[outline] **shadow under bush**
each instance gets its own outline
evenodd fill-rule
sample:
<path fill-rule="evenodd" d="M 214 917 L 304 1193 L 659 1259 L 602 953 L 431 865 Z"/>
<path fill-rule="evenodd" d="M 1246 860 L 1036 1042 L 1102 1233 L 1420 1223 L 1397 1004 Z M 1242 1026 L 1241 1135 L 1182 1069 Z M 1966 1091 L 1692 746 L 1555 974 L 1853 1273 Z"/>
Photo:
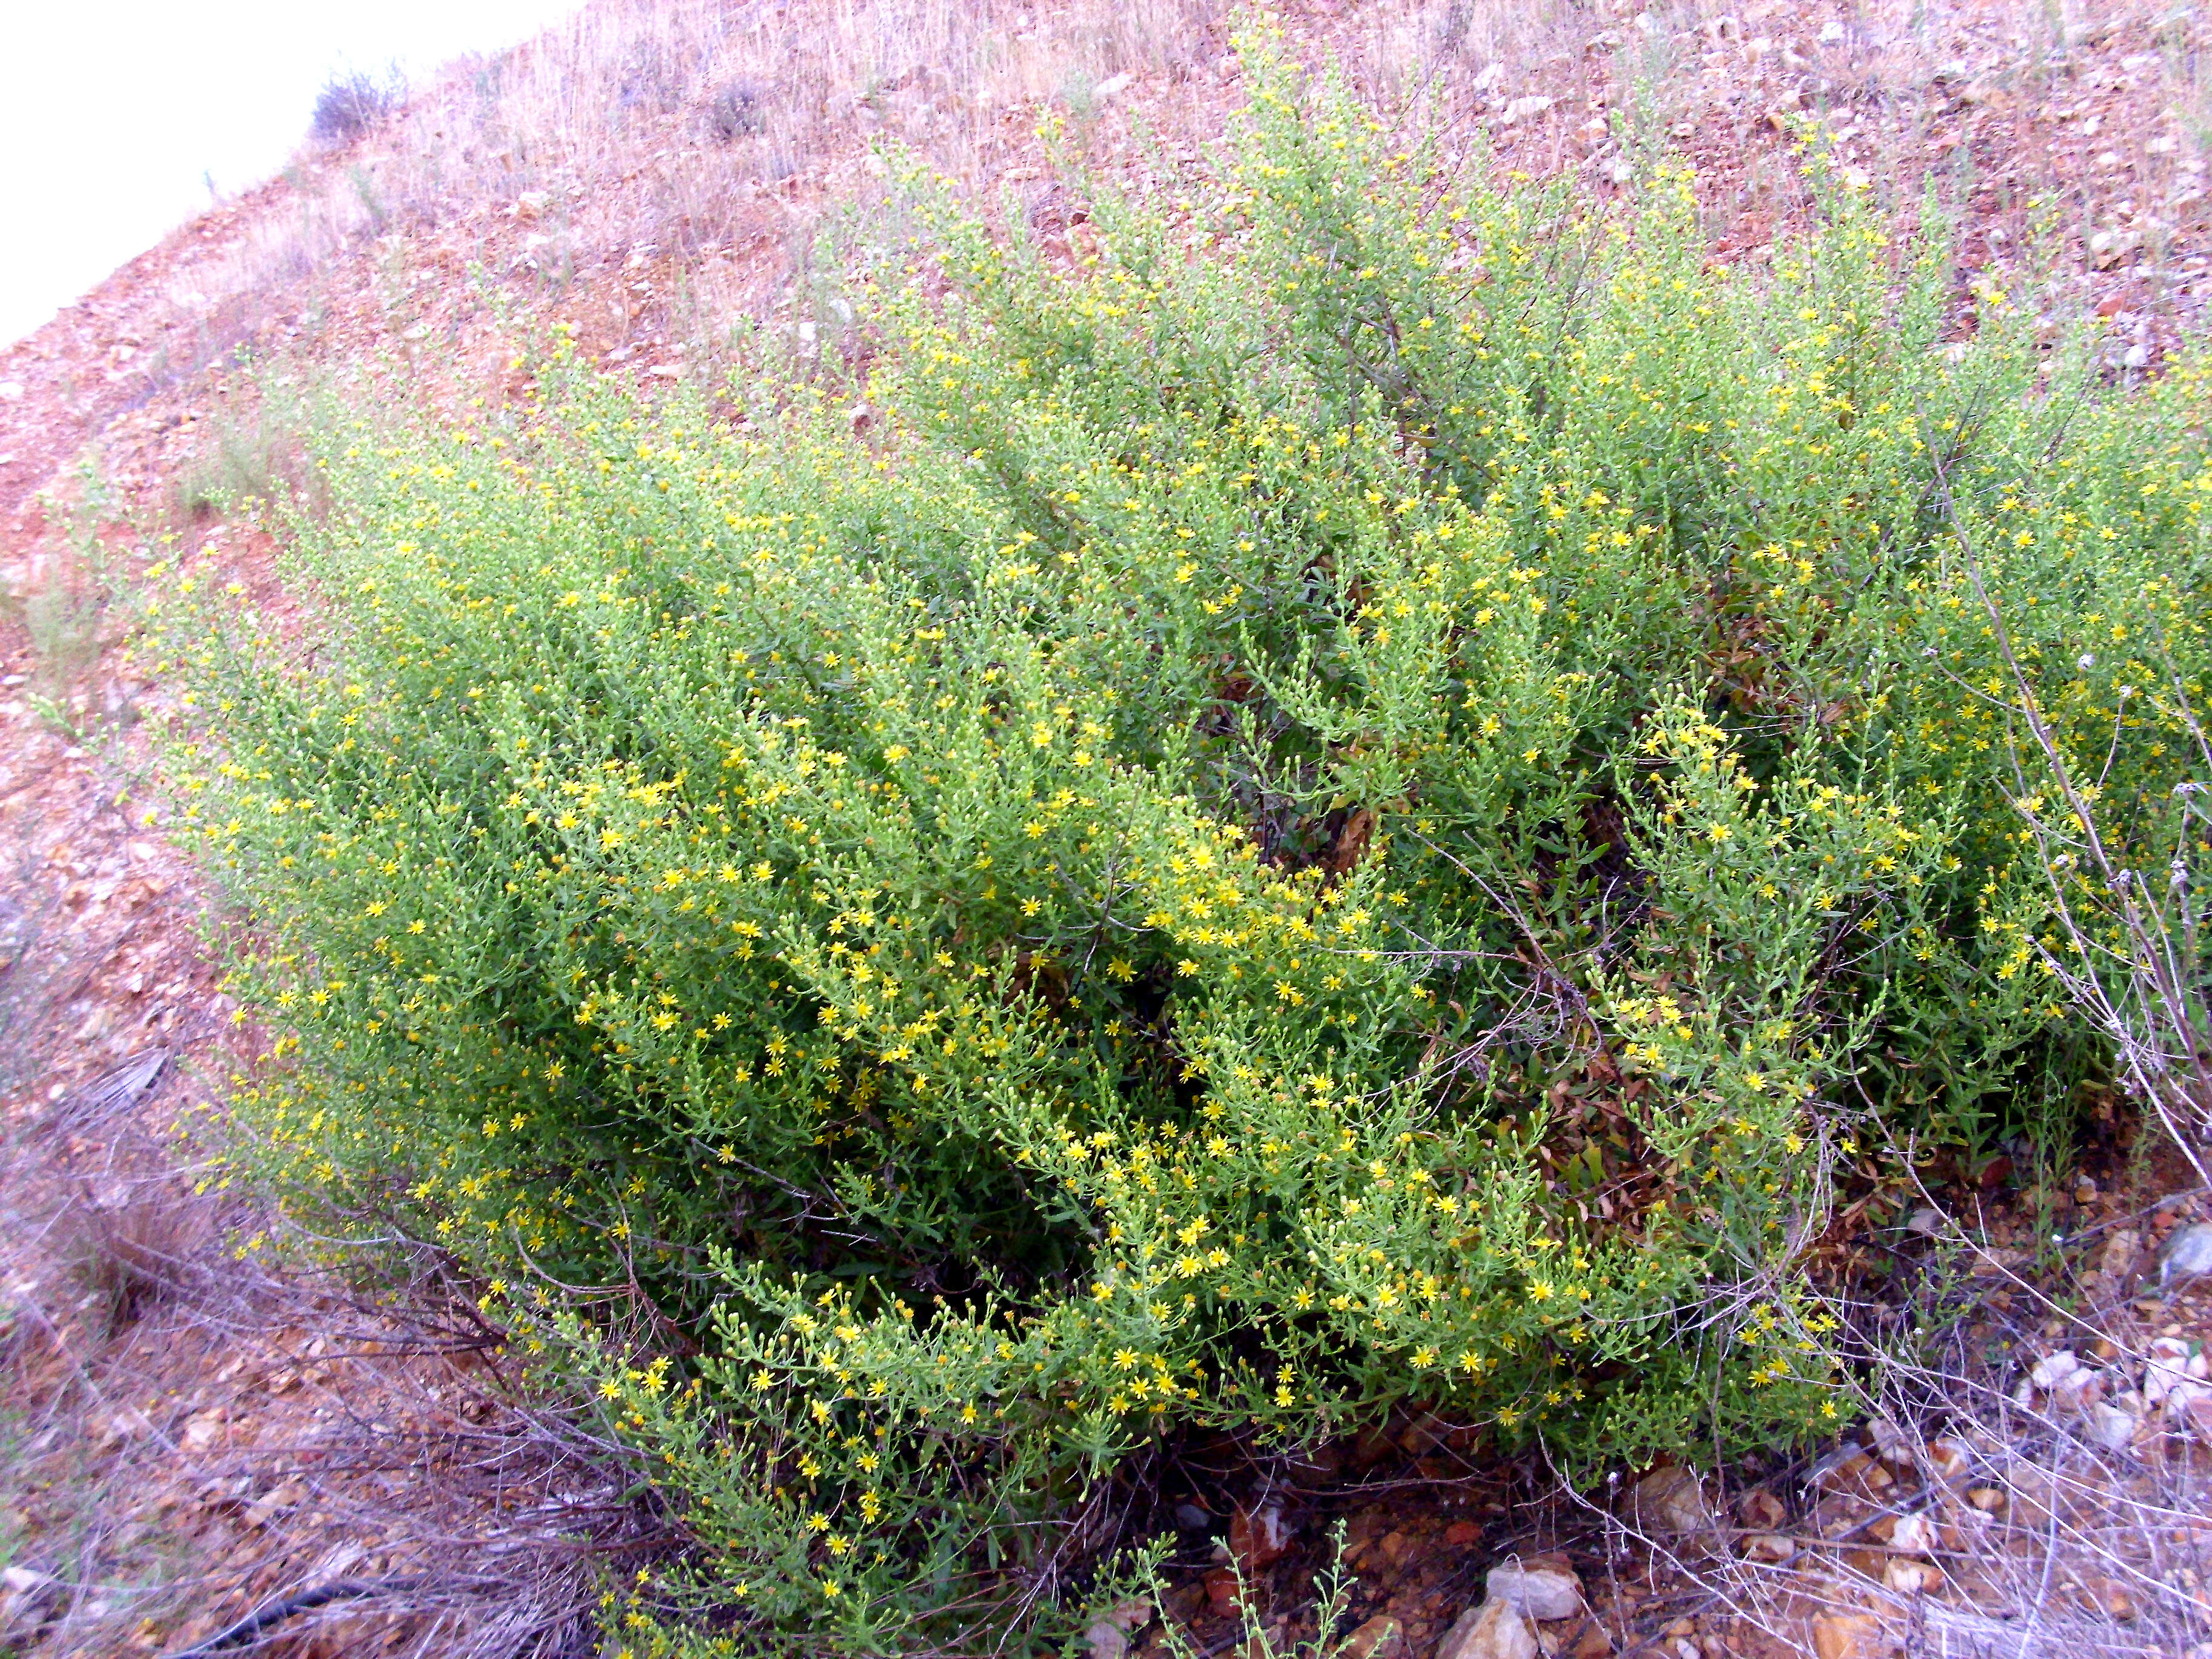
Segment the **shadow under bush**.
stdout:
<path fill-rule="evenodd" d="M 533 404 L 466 432 L 334 415 L 317 462 L 336 507 L 296 524 L 291 574 L 330 597 L 329 632 L 310 661 L 165 575 L 163 665 L 201 688 L 171 763 L 196 837 L 258 932 L 232 984 L 284 1033 L 276 1064 L 235 1103 L 265 1179 L 444 1246 L 487 1281 L 486 1305 L 585 1371 L 703 1547 L 621 1605 L 699 1645 L 964 1650 L 1006 1620 L 1044 1645 L 1085 1495 L 1133 1448 L 1193 1425 L 1310 1441 L 1416 1401 L 1508 1446 L 1540 1435 L 1571 1465 L 1767 1442 L 1828 1425 L 1837 1411 L 1808 1263 L 1859 1112 L 1939 1141 L 2004 1119 L 2023 1055 L 2096 1051 L 2036 960 L 2051 890 L 2021 838 L 1999 663 L 1938 495 L 1950 491 L 2054 729 L 2100 766 L 2116 827 L 2180 781 L 2181 747 L 2146 687 L 2201 674 L 2202 483 L 2191 372 L 2121 398 L 1998 312 L 1962 355 L 1939 351 L 1947 259 L 1936 234 L 1907 265 L 1850 192 L 1758 276 L 1707 269 L 1688 174 L 1670 173 L 1635 213 L 1413 177 L 1361 114 L 1265 62 L 1229 183 L 1188 219 L 1098 193 L 1098 256 L 1067 271 L 938 207 L 931 253 L 951 296 L 875 295 L 885 356 L 866 387 L 790 394 L 771 430 L 735 436 L 692 402 L 648 410 L 549 342 Z M 609 1355 L 550 1288 L 606 1282 L 652 1310 L 663 1352 Z M 861 438 L 845 413 L 856 390 L 881 416 Z"/>

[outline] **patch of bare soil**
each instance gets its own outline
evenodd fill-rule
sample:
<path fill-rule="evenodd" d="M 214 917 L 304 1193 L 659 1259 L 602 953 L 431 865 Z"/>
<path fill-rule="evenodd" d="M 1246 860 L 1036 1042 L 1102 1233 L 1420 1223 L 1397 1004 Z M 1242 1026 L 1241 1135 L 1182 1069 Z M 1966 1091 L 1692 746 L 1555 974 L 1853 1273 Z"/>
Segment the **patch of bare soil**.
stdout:
<path fill-rule="evenodd" d="M 222 1097 L 253 1059 L 253 1042 L 198 945 L 204 894 L 129 787 L 127 732 L 94 747 L 23 701 L 24 678 L 0 708 L 0 1651 L 62 1656 L 181 1651 L 260 1611 L 282 1649 L 305 1655 L 589 1652 L 594 1562 L 641 1529 L 608 1488 L 616 1463 L 557 1415 L 534 1413 L 506 1384 L 500 1338 L 427 1261 L 416 1283 L 357 1288 L 341 1258 L 311 1270 L 295 1249 L 288 1270 L 264 1268 L 252 1246 L 267 1223 L 210 1163 Z"/>

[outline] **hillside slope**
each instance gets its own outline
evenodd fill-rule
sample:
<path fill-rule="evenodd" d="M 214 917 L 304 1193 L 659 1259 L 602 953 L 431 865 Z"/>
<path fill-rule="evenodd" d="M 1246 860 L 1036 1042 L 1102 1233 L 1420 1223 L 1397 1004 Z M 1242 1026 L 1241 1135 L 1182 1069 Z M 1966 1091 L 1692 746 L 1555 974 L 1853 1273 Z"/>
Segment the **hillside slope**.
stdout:
<path fill-rule="evenodd" d="M 386 126 L 186 225 L 0 358 L 0 918 L 9 928 L 0 1106 L 13 1128 L 9 1280 L 25 1391 L 14 1550 L 69 1588 L 15 1587 L 12 1613 L 53 1652 L 166 1651 L 275 1596 L 336 1577 L 404 1583 L 372 1627 L 344 1603 L 322 1610 L 326 1652 L 377 1639 L 426 1653 L 579 1644 L 589 1580 L 553 1543 L 580 1509 L 613 1541 L 651 1540 L 557 1425 L 507 1416 L 482 1389 L 485 1334 L 428 1286 L 416 1306 L 362 1306 L 339 1278 L 234 1269 L 226 1239 L 252 1218 L 196 1184 L 167 1131 L 219 1102 L 255 1051 L 199 945 L 204 890 L 160 836 L 132 716 L 166 693 L 118 652 L 131 617 L 106 587 L 153 535 L 168 534 L 273 600 L 248 501 L 284 474 L 293 446 L 259 386 L 342 368 L 458 403 L 517 392 L 515 342 L 559 323 L 610 374 L 717 387 L 736 338 L 763 331 L 793 353 L 858 349 L 840 289 L 847 266 L 896 244 L 902 221 L 885 185 L 884 147 L 905 145 L 1067 258 L 1086 242 L 1081 197 L 1049 170 L 1039 124 L 1062 122 L 1069 152 L 1099 174 L 1157 189 L 1212 165 L 1206 147 L 1243 96 L 1225 9 L 1198 0 L 1149 7 L 860 3 L 607 3 L 499 61 L 460 66 Z M 1838 163 L 1907 222 L 1928 189 L 1958 221 L 1957 331 L 1967 332 L 1992 283 L 2050 310 L 2103 315 L 2114 374 L 2150 373 L 2200 313 L 2212 276 L 2197 21 L 2146 7 L 2053 15 L 2038 6 L 1767 4 L 1638 13 L 1437 3 L 1285 9 L 1291 41 L 1448 153 L 1616 194 L 1668 150 L 1696 160 L 1713 258 L 1753 262 L 1805 206 L 1802 136 L 1818 129 Z M 517 1613 L 512 1586 L 544 1587 Z"/>

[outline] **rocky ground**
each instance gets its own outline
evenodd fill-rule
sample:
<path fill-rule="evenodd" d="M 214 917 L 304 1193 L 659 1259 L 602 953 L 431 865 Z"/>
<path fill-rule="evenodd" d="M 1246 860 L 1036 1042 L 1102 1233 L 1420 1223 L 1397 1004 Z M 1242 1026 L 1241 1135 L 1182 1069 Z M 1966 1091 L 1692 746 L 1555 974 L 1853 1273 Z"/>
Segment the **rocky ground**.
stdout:
<path fill-rule="evenodd" d="M 1928 1652 L 2203 1655 L 2212 1628 L 2211 1379 L 2212 1283 L 2212 1230 L 2200 1194 L 2134 1212 L 2098 1193 L 2083 1207 L 2087 1243 L 2033 1269 L 2004 1218 L 1967 1233 L 1924 1212 L 1901 1247 L 1916 1264 L 1906 1305 L 1949 1304 L 1957 1317 L 1948 1340 L 1868 1373 L 1881 1397 L 1863 1426 L 1810 1455 L 1612 1475 L 1576 1493 L 1540 1463 L 1484 1458 L 1474 1437 L 1420 1416 L 1305 1462 L 1256 1470 L 1231 1456 L 1192 1480 L 1190 1577 L 1164 1606 L 1214 1652 L 1246 1639 L 1249 1622 L 1285 1639 L 1311 1632 L 1317 1576 L 1325 1582 L 1339 1523 L 1352 1587 L 1341 1625 L 1350 1655 L 1524 1659 L 1534 1654 L 1817 1655 L 1822 1659 Z M 1176 1652 L 1169 1630 L 1133 1621 L 1120 1638 L 1094 1632 L 1094 1656 Z M 1204 1566 L 1205 1540 L 1226 1521 L 1228 1545 Z M 1203 1516 L 1201 1492 L 1242 1492 Z"/>
<path fill-rule="evenodd" d="M 1211 166 L 1205 146 L 1243 96 L 1223 9 L 1195 0 L 1138 8 L 823 2 L 791 8 L 607 5 L 493 70 L 469 68 L 351 148 L 304 155 L 283 177 L 182 228 L 0 358 L 0 1118 L 3 1116 L 0 1647 L 45 1655 L 181 1651 L 257 1608 L 331 1583 L 352 1589 L 269 1630 L 299 1653 L 580 1651 L 592 1564 L 647 1545 L 572 1427 L 505 1401 L 493 1340 L 434 1280 L 377 1300 L 294 1240 L 240 1255 L 266 1223 L 208 1180 L 223 1100 L 258 1057 L 210 964 L 208 887 L 169 848 L 137 718 L 166 693 L 129 654 L 131 571 L 164 540 L 267 592 L 267 541 L 256 508 L 292 460 L 281 387 L 339 370 L 459 400 L 516 391 L 516 340 L 560 322 L 608 373 L 714 384 L 738 329 L 764 330 L 800 354 L 854 345 L 838 268 L 896 234 L 877 141 L 904 143 L 1073 258 L 1085 237 L 1079 192 L 1052 175 L 1036 128 L 1054 112 L 1094 175 L 1146 187 Z M 1936 1319 L 1940 1345 L 1871 1376 L 1868 1427 L 1815 1460 L 1627 1473 L 1582 1492 L 1424 1418 L 1294 1465 L 1231 1445 L 1193 1450 L 1163 1475 L 1164 1510 L 1186 1527 L 1168 1613 L 1205 1652 L 1311 1629 L 1312 1586 L 1343 1523 L 1350 1655 L 1475 1659 L 1546 1653 L 2191 1652 L 2212 1636 L 2203 1476 L 2211 1283 L 2159 1265 L 2212 1211 L 2178 1172 L 2115 1150 L 2082 1189 L 1933 1193 L 1908 1229 L 1837 1246 L 1897 1267 L 1867 1304 Z M 1908 226 L 1929 192 L 1956 227 L 1955 329 L 1966 333 L 1999 291 L 2052 316 L 2098 316 L 2115 376 L 2157 373 L 2212 296 L 2202 26 L 2187 9 L 1875 0 L 1674 8 L 1409 3 L 1285 8 L 1291 47 L 1386 104 L 1422 94 L 1445 156 L 1622 193 L 1663 152 L 1693 159 L 1714 258 L 1755 263 L 1808 207 L 1807 143 Z M 1169 1651 L 1170 1628 L 1147 1611 L 1093 1632 L 1097 1659 Z"/>

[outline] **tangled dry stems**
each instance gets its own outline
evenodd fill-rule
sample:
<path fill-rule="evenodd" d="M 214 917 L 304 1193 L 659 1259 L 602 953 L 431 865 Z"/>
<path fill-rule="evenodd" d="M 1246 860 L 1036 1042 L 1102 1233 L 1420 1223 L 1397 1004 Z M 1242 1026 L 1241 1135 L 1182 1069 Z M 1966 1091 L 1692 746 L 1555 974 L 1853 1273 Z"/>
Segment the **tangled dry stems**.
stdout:
<path fill-rule="evenodd" d="M 0 1605 L 1 1640 L 37 1640 L 41 1654 L 110 1654 L 167 1632 L 173 1644 L 340 1582 L 362 1583 L 363 1592 L 297 1609 L 228 1651 L 383 1652 L 480 1659 L 545 1659 L 596 1651 L 594 1607 L 602 1568 L 666 1547 L 665 1522 L 626 1498 L 628 1465 L 559 1407 L 501 1399 L 488 1332 L 436 1261 L 397 1288 L 343 1261 L 317 1268 L 298 1251 L 276 1269 L 240 1256 L 240 1241 L 270 1221 L 236 1195 L 199 1189 L 205 1166 L 163 1126 L 193 1092 L 197 1070 L 155 1048 L 8 1126 L 0 1175 L 9 1249 L 0 1351 L 8 1504 L 0 1550 L 35 1582 Z M 27 866 L 10 890 L 12 933 L 0 982 L 6 1051 L 30 1077 L 58 1038 L 58 1021 L 90 973 L 39 869 Z"/>

